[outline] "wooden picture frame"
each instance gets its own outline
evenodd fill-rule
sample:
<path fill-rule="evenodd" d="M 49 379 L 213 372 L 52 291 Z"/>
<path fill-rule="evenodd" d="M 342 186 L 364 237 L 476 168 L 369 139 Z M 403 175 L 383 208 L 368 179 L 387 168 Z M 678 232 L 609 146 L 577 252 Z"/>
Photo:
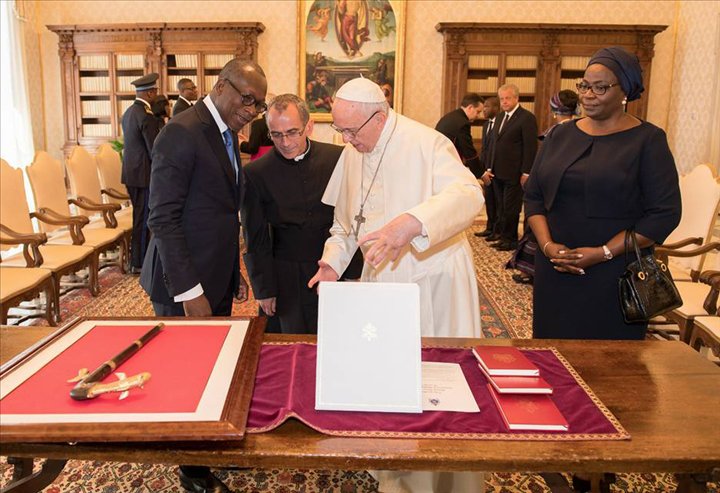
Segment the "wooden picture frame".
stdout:
<path fill-rule="evenodd" d="M 248 322 L 239 354 L 230 361 L 230 367 L 234 366 L 219 419 L 203 421 L 139 421 L 130 423 L 124 422 L 57 422 L 47 423 L 26 421 L 0 425 L 0 440 L 4 443 L 71 442 L 150 442 L 239 441 L 243 439 L 254 386 L 255 375 L 259 358 L 266 318 L 244 317 L 225 318 L 215 317 L 206 319 L 179 317 L 145 319 L 141 318 L 82 318 L 74 320 L 0 367 L 0 384 L 7 378 L 12 378 L 14 373 L 23 371 L 23 367 L 31 364 L 54 344 L 61 344 L 64 337 L 72 337 L 72 332 L 86 322 L 112 325 L 144 323 L 151 326 L 163 320 L 167 326 L 195 324 L 238 324 L 244 321 Z M 231 343 L 229 335 L 222 343 L 223 348 Z"/>
<path fill-rule="evenodd" d="M 298 94 L 307 102 L 312 120 L 320 122 L 332 122 L 331 110 L 333 97 L 338 88 L 351 79 L 362 76 L 378 83 L 386 94 L 388 101 L 396 111 L 401 112 L 404 62 L 405 16 L 406 2 L 395 0 L 298 0 L 299 63 L 300 69 Z"/>

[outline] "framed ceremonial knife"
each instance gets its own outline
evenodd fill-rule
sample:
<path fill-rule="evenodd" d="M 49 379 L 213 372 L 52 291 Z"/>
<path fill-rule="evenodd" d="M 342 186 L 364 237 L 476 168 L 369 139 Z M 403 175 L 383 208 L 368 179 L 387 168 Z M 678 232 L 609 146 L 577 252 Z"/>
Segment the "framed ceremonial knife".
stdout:
<path fill-rule="evenodd" d="M 265 323 L 265 318 L 218 318 L 195 319 L 182 317 L 162 319 L 117 318 L 81 318 L 58 330 L 0 368 L 0 439 L 4 442 L 91 442 L 241 440 L 244 436 Z"/>

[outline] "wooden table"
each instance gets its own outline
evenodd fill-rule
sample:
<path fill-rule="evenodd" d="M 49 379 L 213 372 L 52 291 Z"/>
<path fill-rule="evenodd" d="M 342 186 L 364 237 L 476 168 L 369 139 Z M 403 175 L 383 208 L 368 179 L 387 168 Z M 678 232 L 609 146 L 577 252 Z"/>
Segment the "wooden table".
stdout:
<path fill-rule="evenodd" d="M 659 341 L 482 340 L 485 344 L 525 347 L 556 347 L 633 437 L 628 441 L 582 441 L 548 442 L 418 439 L 345 438 L 323 435 L 293 420 L 268 433 L 247 435 L 243 442 L 219 444 L 38 444 L 0 443 L 0 456 L 33 457 L 151 463 L 300 468 L 420 470 L 518 472 L 669 472 L 680 473 L 680 491 L 705 491 L 705 482 L 720 480 L 720 369 L 683 343 Z M 28 343 L 28 337 L 15 334 L 25 329 L 7 329 L 0 332 L 3 362 L 9 353 L 21 351 Z M 426 339 L 424 345 L 468 346 L 478 341 L 467 339 Z M 266 335 L 266 341 L 313 341 L 314 337 Z"/>

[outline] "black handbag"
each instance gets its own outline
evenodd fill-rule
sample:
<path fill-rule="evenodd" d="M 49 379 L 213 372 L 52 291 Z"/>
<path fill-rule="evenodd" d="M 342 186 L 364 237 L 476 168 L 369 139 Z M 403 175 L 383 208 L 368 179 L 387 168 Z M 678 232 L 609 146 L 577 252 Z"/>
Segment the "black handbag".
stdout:
<path fill-rule="evenodd" d="M 682 305 L 682 300 L 666 265 L 651 254 L 641 256 L 634 230 L 627 230 L 625 237 L 625 246 L 626 270 L 619 280 L 619 296 L 624 318 L 627 323 L 646 322 L 651 318 L 679 307 Z M 634 251 L 636 259 L 627 264 L 628 252 Z"/>

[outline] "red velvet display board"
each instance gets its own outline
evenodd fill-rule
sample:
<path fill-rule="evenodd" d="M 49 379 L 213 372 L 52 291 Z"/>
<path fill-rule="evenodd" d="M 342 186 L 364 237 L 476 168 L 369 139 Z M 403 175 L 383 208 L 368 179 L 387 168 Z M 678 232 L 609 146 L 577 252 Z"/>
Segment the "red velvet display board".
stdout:
<path fill-rule="evenodd" d="M 248 433 L 258 433 L 271 430 L 292 416 L 316 430 L 329 435 L 437 438 L 527 440 L 609 440 L 630 439 L 629 435 L 562 358 L 553 349 L 528 349 L 522 351 L 540 370 L 540 375 L 555 389 L 551 397 L 569 424 L 569 432 L 543 432 L 511 431 L 507 429 L 487 387 L 488 383 L 470 349 L 454 348 L 422 348 L 422 361 L 452 362 L 460 365 L 481 411 L 480 413 L 440 412 L 426 411 L 420 414 L 332 411 L 315 411 L 316 359 L 316 346 L 312 344 L 266 344 L 262 347 L 247 426 Z"/>
<path fill-rule="evenodd" d="M 105 361 L 116 355 L 149 330 L 153 325 L 134 326 L 100 325 L 94 327 L 76 342 L 52 360 L 0 401 L 0 413 L 5 414 L 171 413 L 195 412 L 219 353 L 229 332 L 230 325 L 167 325 L 157 336 L 116 370 L 125 373 L 128 377 L 143 372 L 151 372 L 151 378 L 143 388 L 132 389 L 128 397 L 119 402 L 117 393 L 105 394 L 91 400 L 77 401 L 70 398 L 69 393 L 75 384 L 65 382 L 77 374 L 80 367 L 92 371 Z M 102 382 L 107 383 L 117 378 L 112 374 Z"/>

